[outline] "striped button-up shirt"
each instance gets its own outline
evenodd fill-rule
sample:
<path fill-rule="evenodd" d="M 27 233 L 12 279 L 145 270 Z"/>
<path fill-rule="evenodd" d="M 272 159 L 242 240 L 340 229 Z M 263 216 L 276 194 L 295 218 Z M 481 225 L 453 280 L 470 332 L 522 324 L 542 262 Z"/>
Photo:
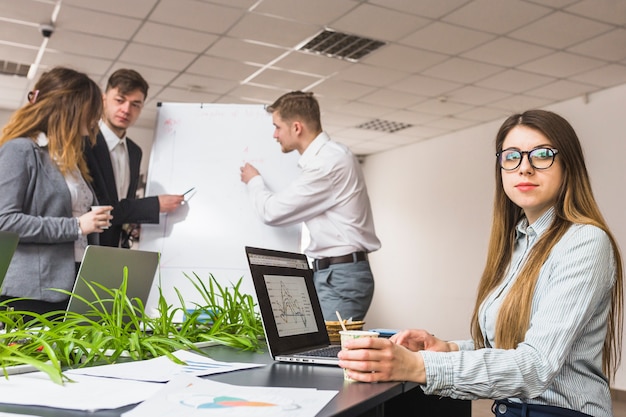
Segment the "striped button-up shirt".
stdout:
<path fill-rule="evenodd" d="M 524 219 L 518 226 L 515 248 L 505 280 L 485 299 L 479 310 L 480 327 L 485 338 L 486 348 L 475 350 L 471 341 L 457 341 L 461 351 L 445 353 L 422 351 L 428 381 L 424 388 L 425 393 L 466 399 L 489 398 L 563 407 L 598 417 L 612 417 L 611 397 L 607 380 L 602 371 L 602 351 L 611 299 L 611 293 L 616 277 L 616 272 L 613 248 L 607 234 L 595 226 L 574 224 L 554 247 L 541 269 L 532 300 L 530 324 L 523 341 L 514 349 L 499 349 L 494 347 L 495 328 L 500 306 L 524 264 L 532 248 L 554 220 L 554 209 L 550 209 L 530 226 Z"/>

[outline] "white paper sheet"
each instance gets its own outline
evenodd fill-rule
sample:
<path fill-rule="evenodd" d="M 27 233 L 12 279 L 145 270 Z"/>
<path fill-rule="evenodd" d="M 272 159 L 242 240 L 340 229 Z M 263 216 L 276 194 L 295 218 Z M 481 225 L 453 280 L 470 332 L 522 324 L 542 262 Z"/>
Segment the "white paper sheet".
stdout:
<path fill-rule="evenodd" d="M 173 353 L 179 360 L 185 361 L 186 365 L 177 364 L 166 356 L 140 361 L 135 361 L 76 369 L 65 372 L 69 377 L 76 375 L 86 375 L 133 380 L 155 382 L 166 382 L 176 375 L 189 375 L 202 376 L 264 366 L 263 364 L 228 362 L 219 362 L 205 356 L 185 350 L 180 350 Z"/>
<path fill-rule="evenodd" d="M 159 390 L 163 388 L 163 384 L 155 383 L 94 377 L 81 375 L 71 375 L 70 378 L 75 382 L 68 382 L 62 385 L 52 382 L 47 374 L 38 372 L 28 374 L 14 375 L 6 379 L 0 379 L 0 403 L 43 406 L 58 408 L 89 411 L 104 409 L 113 409 L 140 402 L 152 396 Z"/>
<path fill-rule="evenodd" d="M 154 396 L 140 404 L 132 410 L 122 414 L 122 417 L 169 417 L 173 416 L 198 417 L 216 416 L 227 417 L 273 417 L 278 415 L 292 417 L 314 417 L 339 391 L 332 391 L 302 388 L 284 388 L 239 386 L 221 383 L 188 375 L 180 375 L 170 381 Z"/>

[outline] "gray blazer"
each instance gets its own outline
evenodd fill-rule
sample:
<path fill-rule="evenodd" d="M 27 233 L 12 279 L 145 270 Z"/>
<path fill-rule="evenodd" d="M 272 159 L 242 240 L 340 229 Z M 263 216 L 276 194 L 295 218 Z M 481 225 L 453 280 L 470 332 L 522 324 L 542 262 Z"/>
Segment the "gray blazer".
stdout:
<path fill-rule="evenodd" d="M 40 147 L 31 138 L 16 138 L 0 146 L 0 230 L 17 232 L 21 238 L 8 270 L 0 294 L 18 297 L 25 297 L 52 302 L 58 302 L 67 299 L 67 295 L 46 289 L 55 288 L 71 291 L 76 277 L 74 253 L 74 243 L 78 238 L 79 231 L 76 219 L 72 215 L 72 206 L 70 193 L 65 180 L 55 163 L 51 161 L 46 147 Z M 97 234 L 88 235 L 89 244 L 97 244 Z M 95 196 L 92 204 L 98 204 Z"/>

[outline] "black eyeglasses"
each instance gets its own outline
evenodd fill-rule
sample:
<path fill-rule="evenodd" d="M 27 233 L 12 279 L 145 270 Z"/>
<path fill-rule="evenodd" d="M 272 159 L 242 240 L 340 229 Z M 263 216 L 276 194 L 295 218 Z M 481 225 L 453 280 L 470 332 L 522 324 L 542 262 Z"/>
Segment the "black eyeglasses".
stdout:
<path fill-rule="evenodd" d="M 524 154 L 527 155 L 530 165 L 534 168 L 540 170 L 547 169 L 553 165 L 555 158 L 558 153 L 558 150 L 547 147 L 538 147 L 528 151 L 524 151 L 514 148 L 505 149 L 500 152 L 496 153 L 501 168 L 507 171 L 511 171 L 516 169 L 520 166 Z"/>

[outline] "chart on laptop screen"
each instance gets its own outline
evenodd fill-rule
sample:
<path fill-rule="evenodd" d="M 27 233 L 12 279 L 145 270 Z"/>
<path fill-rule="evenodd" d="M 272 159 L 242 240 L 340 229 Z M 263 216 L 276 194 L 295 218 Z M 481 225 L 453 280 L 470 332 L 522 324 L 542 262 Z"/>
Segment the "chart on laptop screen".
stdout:
<path fill-rule="evenodd" d="M 304 277 L 292 276 L 288 277 L 277 275 L 265 275 L 264 278 L 274 317 L 279 337 L 283 337 L 309 333 L 313 333 L 318 331 L 311 302 L 307 290 L 306 283 Z"/>

